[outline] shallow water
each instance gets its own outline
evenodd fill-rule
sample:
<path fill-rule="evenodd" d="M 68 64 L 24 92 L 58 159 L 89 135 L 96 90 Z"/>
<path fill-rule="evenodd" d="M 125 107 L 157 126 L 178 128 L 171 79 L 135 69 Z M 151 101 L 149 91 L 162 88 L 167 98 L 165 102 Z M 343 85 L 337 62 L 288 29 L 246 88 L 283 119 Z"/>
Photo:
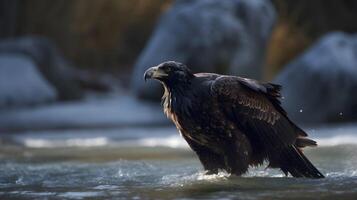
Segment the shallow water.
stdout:
<path fill-rule="evenodd" d="M 357 125 L 310 129 L 310 135 L 320 143 L 319 147 L 306 150 L 306 154 L 317 167 L 325 174 L 327 178 L 318 180 L 284 177 L 279 170 L 265 169 L 264 167 L 251 169 L 244 177 L 235 177 L 223 172 L 216 175 L 205 175 L 199 162 L 173 128 L 123 129 L 97 130 L 79 130 L 32 132 L 18 134 L 2 135 L 0 139 L 0 199 L 317 199 L 357 199 Z"/>

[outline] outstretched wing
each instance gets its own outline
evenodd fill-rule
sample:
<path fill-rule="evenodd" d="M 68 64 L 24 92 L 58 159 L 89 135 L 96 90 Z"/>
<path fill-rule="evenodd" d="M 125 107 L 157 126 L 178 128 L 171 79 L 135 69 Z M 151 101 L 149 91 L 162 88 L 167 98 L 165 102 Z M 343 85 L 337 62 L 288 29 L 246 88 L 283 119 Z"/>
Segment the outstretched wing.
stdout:
<path fill-rule="evenodd" d="M 318 176 L 315 169 L 302 153 L 298 147 L 317 145 L 314 141 L 306 138 L 307 134 L 290 121 L 285 112 L 280 105 L 279 96 L 280 98 L 280 86 L 273 84 L 262 84 L 254 80 L 231 76 L 221 76 L 215 80 L 211 87 L 211 91 L 221 106 L 221 109 L 230 120 L 234 121 L 239 128 L 246 134 L 252 144 L 253 148 L 263 152 L 265 157 L 270 161 L 270 166 L 279 167 L 286 173 L 288 171 L 295 176 L 302 176 L 311 177 Z M 298 169 L 292 169 L 293 166 L 283 166 L 285 165 L 303 165 Z M 309 171 L 304 168 L 313 168 Z M 295 160 L 296 156 L 300 157 Z"/>

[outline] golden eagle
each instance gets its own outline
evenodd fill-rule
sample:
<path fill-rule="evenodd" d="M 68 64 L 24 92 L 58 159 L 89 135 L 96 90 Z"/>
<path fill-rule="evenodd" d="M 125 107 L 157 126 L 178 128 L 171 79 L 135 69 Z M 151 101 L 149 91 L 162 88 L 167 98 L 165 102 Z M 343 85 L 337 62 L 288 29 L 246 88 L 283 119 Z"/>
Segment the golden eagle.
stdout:
<path fill-rule="evenodd" d="M 323 178 L 324 177 L 303 154 L 301 149 L 307 146 L 316 146 L 316 142 L 307 138 L 307 134 L 290 120 L 280 104 L 280 92 L 281 86 L 270 83 L 261 83 L 255 80 L 233 76 L 222 75 L 210 73 L 200 73 L 194 74 L 183 64 L 172 61 L 168 61 L 147 70 L 144 75 L 144 79 L 157 79 L 163 84 L 165 91 L 162 101 L 165 113 L 175 124 L 183 137 L 198 156 L 208 174 L 216 173 L 221 169 L 236 175 L 240 175 L 246 172 L 249 166 L 256 166 L 268 161 L 269 167 L 281 169 L 286 175 L 290 174 L 295 177 Z"/>

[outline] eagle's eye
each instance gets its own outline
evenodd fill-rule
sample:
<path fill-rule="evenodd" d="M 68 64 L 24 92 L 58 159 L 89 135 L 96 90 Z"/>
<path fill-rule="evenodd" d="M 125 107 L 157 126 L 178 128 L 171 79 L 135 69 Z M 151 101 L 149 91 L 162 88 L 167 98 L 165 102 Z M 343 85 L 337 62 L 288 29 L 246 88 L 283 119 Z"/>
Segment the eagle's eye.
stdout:
<path fill-rule="evenodd" d="M 166 72 L 170 72 L 171 71 L 171 67 L 165 65 L 161 67 L 162 70 Z"/>

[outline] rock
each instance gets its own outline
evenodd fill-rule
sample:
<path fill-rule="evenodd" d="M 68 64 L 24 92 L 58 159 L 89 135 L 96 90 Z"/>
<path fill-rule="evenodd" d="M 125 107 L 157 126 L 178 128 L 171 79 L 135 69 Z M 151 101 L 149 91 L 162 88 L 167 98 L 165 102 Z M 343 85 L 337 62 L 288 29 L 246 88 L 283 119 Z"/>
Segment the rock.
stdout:
<path fill-rule="evenodd" d="M 344 121 L 353 119 L 357 119 L 357 52 L 357 34 L 351 35 L 339 32 L 334 32 L 326 35 L 320 39 L 308 50 L 285 67 L 285 68 L 278 76 L 274 82 L 283 85 L 283 89 L 282 93 L 284 98 L 283 105 L 292 119 L 304 123 L 318 123 L 336 121 Z"/>
<path fill-rule="evenodd" d="M 155 99 L 161 96 L 161 88 L 157 83 L 151 82 L 145 84 L 142 80 L 142 76 L 145 70 L 152 66 L 168 60 L 174 60 L 187 64 L 194 72 L 198 72 L 202 71 L 235 74 L 259 79 L 261 75 L 265 51 L 265 46 L 275 20 L 275 12 L 270 1 L 262 0 L 208 0 L 204 1 L 198 0 L 178 0 L 167 13 L 162 16 L 157 27 L 143 52 L 141 54 L 135 66 L 132 81 L 132 86 L 137 96 L 149 99 Z"/>
<path fill-rule="evenodd" d="M 18 106 L 33 105 L 51 101 L 55 101 L 57 95 L 56 91 L 41 74 L 38 70 L 34 62 L 30 58 L 23 55 L 9 54 L 1 54 L 0 57 L 0 109 Z"/>
<path fill-rule="evenodd" d="M 83 97 L 83 91 L 80 86 L 80 84 L 76 81 L 78 72 L 67 62 L 56 48 L 54 44 L 49 40 L 45 38 L 41 37 L 22 37 L 24 38 L 7 39 L 0 42 L 0 54 L 6 53 L 22 55 L 27 56 L 32 59 L 45 78 L 57 89 L 59 100 L 65 100 L 78 99 Z"/>

